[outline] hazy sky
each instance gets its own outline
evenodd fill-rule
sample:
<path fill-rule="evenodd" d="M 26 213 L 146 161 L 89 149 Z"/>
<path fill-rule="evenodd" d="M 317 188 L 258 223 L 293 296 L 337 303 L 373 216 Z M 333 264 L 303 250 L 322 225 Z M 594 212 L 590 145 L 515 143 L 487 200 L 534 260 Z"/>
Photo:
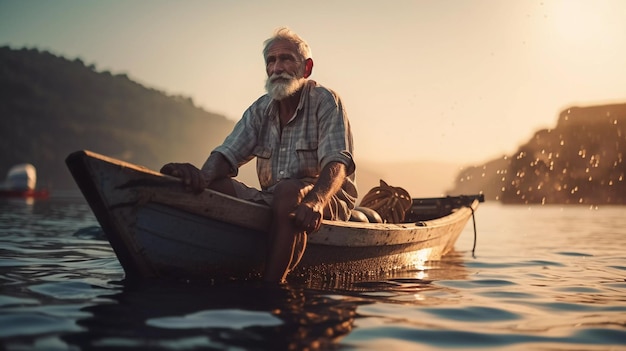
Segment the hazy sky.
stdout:
<path fill-rule="evenodd" d="M 431 160 L 461 164 L 475 164 L 505 154 L 511 154 L 537 130 L 554 126 L 560 110 L 573 105 L 581 106 L 611 102 L 626 102 L 626 0 L 524 0 L 338 1 L 136 1 L 130 0 L 88 1 L 0 0 L 0 45 L 35 48 L 95 65 L 97 70 L 128 74 L 131 79 L 169 94 L 189 96 L 202 108 L 238 121 L 245 109 L 264 92 L 265 71 L 261 53 L 263 41 L 279 26 L 289 26 L 311 44 L 315 64 L 312 79 L 338 92 L 346 105 L 355 136 L 357 159 L 388 160 Z"/>

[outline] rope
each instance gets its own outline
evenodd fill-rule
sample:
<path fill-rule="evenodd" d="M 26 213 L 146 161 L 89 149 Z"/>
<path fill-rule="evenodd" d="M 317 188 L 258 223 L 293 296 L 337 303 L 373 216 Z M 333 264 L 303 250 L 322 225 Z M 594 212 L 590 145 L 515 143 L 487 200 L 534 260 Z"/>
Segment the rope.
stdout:
<path fill-rule="evenodd" d="M 472 250 L 472 257 L 475 258 L 476 258 L 475 254 L 475 250 L 477 242 L 477 236 L 476 223 L 474 213 L 475 213 L 474 209 L 470 206 L 470 208 L 472 213 L 472 217 L 474 233 L 474 240 Z"/>
<path fill-rule="evenodd" d="M 400 187 L 396 187 L 389 185 L 381 179 L 380 182 L 380 186 L 372 188 L 362 199 L 360 205 L 362 207 L 366 207 L 375 211 L 379 214 L 383 221 L 383 223 L 400 223 L 404 220 L 406 213 L 412 206 L 412 200 L 410 194 L 404 189 Z"/>

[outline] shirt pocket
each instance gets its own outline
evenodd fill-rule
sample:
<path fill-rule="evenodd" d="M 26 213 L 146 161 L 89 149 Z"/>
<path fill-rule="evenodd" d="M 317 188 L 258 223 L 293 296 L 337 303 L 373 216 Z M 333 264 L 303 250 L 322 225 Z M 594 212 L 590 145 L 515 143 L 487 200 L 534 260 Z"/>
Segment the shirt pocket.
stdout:
<path fill-rule="evenodd" d="M 297 178 L 312 177 L 317 177 L 319 172 L 318 171 L 318 146 L 316 142 L 312 141 L 298 140 L 295 145 L 297 158 L 297 169 L 295 173 L 297 174 Z"/>

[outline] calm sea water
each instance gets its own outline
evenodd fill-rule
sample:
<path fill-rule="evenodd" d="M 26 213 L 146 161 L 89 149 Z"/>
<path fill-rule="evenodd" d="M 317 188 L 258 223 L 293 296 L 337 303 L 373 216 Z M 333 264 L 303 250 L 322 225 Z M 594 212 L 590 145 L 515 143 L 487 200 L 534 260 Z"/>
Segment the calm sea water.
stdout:
<path fill-rule="evenodd" d="M 139 347 L 156 350 L 226 349 L 231 350 L 337 349 L 342 350 L 452 350 L 460 349 L 492 350 L 626 350 L 626 207 L 503 206 L 495 203 L 483 203 L 475 215 L 478 233 L 476 256 L 472 257 L 473 232 L 471 221 L 457 243 L 455 252 L 440 262 L 429 264 L 422 269 L 366 279 L 292 284 L 282 288 L 268 288 L 252 282 L 235 282 L 206 285 L 144 283 L 140 284 L 124 281 L 123 272 L 89 208 L 81 198 L 52 199 L 28 204 L 21 200 L 0 200 L 0 350 L 119 350 Z"/>

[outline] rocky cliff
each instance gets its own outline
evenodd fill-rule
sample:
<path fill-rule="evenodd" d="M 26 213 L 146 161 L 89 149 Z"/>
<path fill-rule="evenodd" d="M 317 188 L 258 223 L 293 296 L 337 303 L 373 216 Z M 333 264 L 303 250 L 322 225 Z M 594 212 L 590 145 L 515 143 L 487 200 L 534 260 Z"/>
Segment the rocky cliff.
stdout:
<path fill-rule="evenodd" d="M 504 156 L 480 166 L 466 168 L 457 177 L 454 188 L 449 191 L 450 194 L 483 192 L 488 199 L 497 200 L 510 204 L 626 204 L 626 165 L 623 160 L 626 153 L 626 103 L 586 107 L 572 107 L 560 112 L 556 128 L 537 131 L 528 142 L 520 147 L 514 155 Z"/>

